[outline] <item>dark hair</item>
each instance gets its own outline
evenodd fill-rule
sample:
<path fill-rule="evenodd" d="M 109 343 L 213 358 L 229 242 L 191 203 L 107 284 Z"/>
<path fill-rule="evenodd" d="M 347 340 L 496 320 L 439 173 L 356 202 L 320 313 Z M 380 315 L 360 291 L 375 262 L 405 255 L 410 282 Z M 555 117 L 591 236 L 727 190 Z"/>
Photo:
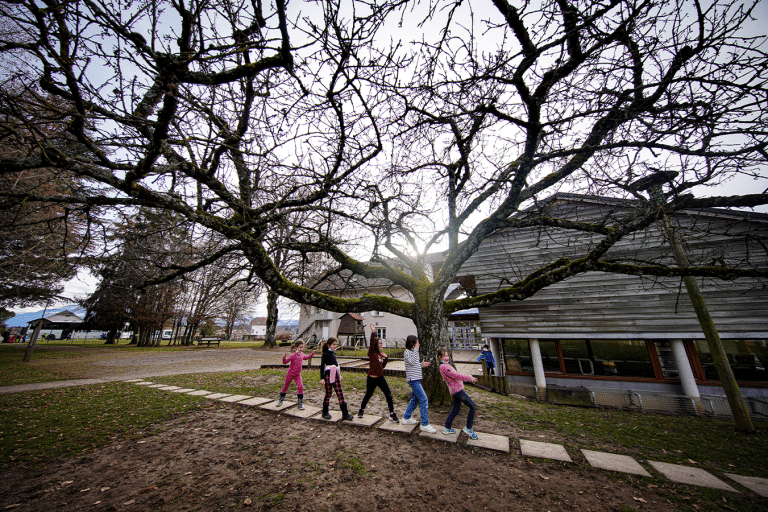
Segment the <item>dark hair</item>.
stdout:
<path fill-rule="evenodd" d="M 304 345 L 304 343 L 303 339 L 299 338 L 297 338 L 297 339 L 293 341 L 291 348 L 292 351 L 295 351 L 300 345 Z"/>
<path fill-rule="evenodd" d="M 446 349 L 439 349 L 438 352 L 438 357 L 441 358 L 442 358 L 444 354 L 450 355 L 449 351 Z"/>
<path fill-rule="evenodd" d="M 374 330 L 371 334 L 369 345 L 368 353 L 368 357 L 371 357 L 376 354 L 381 354 L 382 352 L 378 343 L 379 339 L 376 335 Z"/>
<path fill-rule="evenodd" d="M 488 346 L 487 344 L 483 346 L 483 348 L 487 348 L 490 349 L 489 344 Z"/>
<path fill-rule="evenodd" d="M 329 337 L 323 344 L 322 349 L 323 353 L 330 350 L 330 345 L 334 342 L 338 342 L 337 338 L 333 337 Z"/>
<path fill-rule="evenodd" d="M 418 340 L 417 336 L 413 335 L 409 335 L 406 339 L 406 349 L 410 350 L 414 347 Z"/>

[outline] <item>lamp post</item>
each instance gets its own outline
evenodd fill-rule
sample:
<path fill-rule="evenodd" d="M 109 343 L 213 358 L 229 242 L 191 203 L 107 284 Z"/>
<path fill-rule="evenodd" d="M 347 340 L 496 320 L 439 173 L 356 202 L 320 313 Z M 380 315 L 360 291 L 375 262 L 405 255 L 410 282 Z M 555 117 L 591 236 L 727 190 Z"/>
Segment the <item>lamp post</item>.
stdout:
<path fill-rule="evenodd" d="M 725 350 L 698 284 L 693 276 L 685 276 L 683 280 L 693 307 L 695 311 L 709 347 L 713 362 L 727 399 L 736 424 L 737 430 L 750 433 L 756 431 L 727 358 Z M 647 191 L 654 206 L 661 208 L 664 203 L 662 187 L 676 177 L 678 173 L 674 171 L 658 171 L 651 175 L 633 182 L 629 188 L 634 191 Z M 677 265 L 682 268 L 689 267 L 689 262 L 682 247 L 680 235 L 676 233 L 666 213 L 662 212 L 661 220 L 664 232 L 672 249 Z"/>

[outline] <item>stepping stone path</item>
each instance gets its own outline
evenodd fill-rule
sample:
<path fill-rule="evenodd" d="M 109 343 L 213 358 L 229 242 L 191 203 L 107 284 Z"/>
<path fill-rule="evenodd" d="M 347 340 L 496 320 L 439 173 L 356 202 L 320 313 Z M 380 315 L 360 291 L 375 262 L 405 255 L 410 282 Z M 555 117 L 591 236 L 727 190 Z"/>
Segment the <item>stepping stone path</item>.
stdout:
<path fill-rule="evenodd" d="M 420 431 L 419 437 L 423 437 L 453 443 L 457 443 L 461 430 L 456 429 L 453 434 L 443 434 L 441 428 L 436 428 L 436 433 L 429 433 L 424 431 Z"/>
<path fill-rule="evenodd" d="M 572 461 L 564 446 L 560 445 L 526 440 L 520 440 L 521 450 L 523 456 L 556 460 L 567 462 L 572 462 Z"/>
<path fill-rule="evenodd" d="M 738 493 L 738 491 L 729 485 L 702 469 L 654 461 L 648 461 L 649 464 L 669 479 L 676 482 L 686 484 L 725 490 Z"/>
<path fill-rule="evenodd" d="M 593 467 L 606 470 L 622 472 L 632 474 L 649 477 L 651 476 L 643 467 L 632 458 L 625 455 L 613 454 L 582 449 L 581 451 L 587 460 Z"/>
<path fill-rule="evenodd" d="M 376 415 L 364 415 L 363 419 L 355 415 L 353 420 L 341 422 L 342 412 L 334 410 L 329 411 L 331 420 L 323 420 L 320 407 L 305 405 L 304 411 L 294 407 L 296 402 L 285 401 L 278 408 L 277 400 L 266 398 L 207 391 L 155 383 L 138 379 L 131 379 L 124 382 L 171 392 L 187 394 L 277 412 L 299 418 L 317 420 L 369 428 L 376 426 L 381 430 L 411 435 L 420 425 L 396 423 Z M 654 461 L 645 461 L 655 470 L 668 479 L 679 483 L 706 487 L 738 493 L 741 492 L 703 469 Z M 610 471 L 615 471 L 647 477 L 653 477 L 646 469 L 631 457 L 624 455 L 581 449 L 581 452 L 592 467 Z M 523 457 L 542 458 L 572 463 L 572 459 L 563 445 L 520 439 L 520 448 Z M 466 439 L 466 445 L 506 453 L 510 452 L 510 437 L 476 431 L 478 440 Z M 726 477 L 762 497 L 768 497 L 768 479 L 751 477 L 725 473 Z M 420 437 L 452 443 L 457 443 L 460 436 L 467 437 L 459 428 L 452 434 L 442 434 L 442 428 L 435 427 L 436 433 L 418 432 Z"/>

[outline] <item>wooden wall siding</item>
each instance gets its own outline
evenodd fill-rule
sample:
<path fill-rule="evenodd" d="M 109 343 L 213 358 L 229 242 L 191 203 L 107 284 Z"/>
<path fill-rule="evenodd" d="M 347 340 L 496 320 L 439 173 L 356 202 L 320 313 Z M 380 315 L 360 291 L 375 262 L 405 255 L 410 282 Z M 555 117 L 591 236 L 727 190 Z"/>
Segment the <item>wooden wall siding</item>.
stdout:
<path fill-rule="evenodd" d="M 575 277 L 543 290 L 525 301 L 500 304 L 480 311 L 480 324 L 484 336 L 523 336 L 528 333 L 570 337 L 604 335 L 659 337 L 676 333 L 702 337 L 698 322 L 680 278 L 653 278 L 592 272 Z M 584 247 L 595 243 L 599 239 L 556 229 L 500 232 L 486 240 L 462 268 L 461 275 L 475 275 L 479 294 L 491 292 L 560 257 L 582 255 Z M 716 215 L 710 210 L 676 215 L 675 222 L 683 230 L 689 259 L 701 263 L 723 265 L 741 265 L 747 261 L 758 267 L 768 266 L 768 222 L 761 218 L 747 222 L 735 215 L 725 214 Z M 741 333 L 761 333 L 768 338 L 768 284 L 755 279 L 742 279 L 726 282 L 707 279 L 699 279 L 711 313 L 722 335 L 737 335 Z M 672 261 L 671 250 L 658 228 L 654 226 L 623 241 L 607 254 L 607 258 L 625 262 L 648 261 Z M 607 212 L 618 219 L 628 210 L 624 207 L 568 195 L 568 200 L 551 202 L 552 216 L 593 222 Z"/>

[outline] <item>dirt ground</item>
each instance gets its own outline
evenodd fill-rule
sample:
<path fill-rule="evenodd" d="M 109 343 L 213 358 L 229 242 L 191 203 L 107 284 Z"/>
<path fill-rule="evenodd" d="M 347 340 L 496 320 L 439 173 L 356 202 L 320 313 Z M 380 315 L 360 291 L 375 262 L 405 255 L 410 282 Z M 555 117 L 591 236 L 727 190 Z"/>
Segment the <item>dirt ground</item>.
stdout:
<path fill-rule="evenodd" d="M 474 511 L 479 510 L 584 511 L 675 510 L 650 481 L 594 469 L 581 459 L 569 464 L 523 458 L 514 439 L 512 454 L 502 454 L 451 443 L 419 438 L 417 429 L 410 435 L 315 420 L 304 420 L 244 406 L 214 402 L 157 427 L 136 440 L 117 440 L 84 458 L 56 461 L 41 467 L 0 473 L 0 509 L 21 511 L 78 510 L 110 511 L 277 510 L 328 511 Z M 457 418 L 455 426 L 464 425 L 464 413 Z M 358 397 L 349 396 L 350 404 Z"/>

